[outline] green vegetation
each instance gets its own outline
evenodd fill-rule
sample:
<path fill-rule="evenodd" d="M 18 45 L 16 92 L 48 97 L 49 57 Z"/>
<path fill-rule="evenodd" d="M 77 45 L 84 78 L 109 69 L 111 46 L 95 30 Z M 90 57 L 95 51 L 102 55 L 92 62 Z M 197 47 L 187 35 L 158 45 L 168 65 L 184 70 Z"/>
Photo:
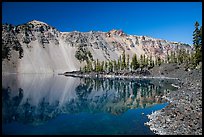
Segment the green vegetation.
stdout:
<path fill-rule="evenodd" d="M 148 67 L 149 69 L 154 67 L 154 62 L 151 55 L 150 54 L 149 64 L 148 62 Z"/>
<path fill-rule="evenodd" d="M 130 69 L 137 70 L 135 69 L 139 68 L 139 64 L 137 60 L 137 55 L 135 53 L 132 58 L 131 66 L 132 68 Z"/>
<path fill-rule="evenodd" d="M 170 63 L 183 64 L 188 68 L 194 68 L 200 63 L 198 62 L 202 62 L 202 25 L 199 29 L 199 25 L 197 21 L 195 24 L 195 30 L 193 33 L 193 40 L 194 52 L 191 51 L 186 49 L 179 45 L 187 46 L 191 46 L 190 45 L 181 43 L 180 42 L 175 50 L 167 51 L 167 54 L 165 59 L 161 58 L 161 57 L 156 55 L 153 60 L 152 55 L 148 56 L 144 55 L 141 54 L 139 59 L 138 59 L 136 54 L 134 54 L 130 61 L 130 55 L 126 55 L 124 51 L 121 56 L 119 56 L 118 60 L 112 60 L 104 61 L 100 62 L 98 59 L 92 63 L 91 64 L 88 60 L 87 64 L 83 70 L 86 72 L 89 72 L 93 70 L 95 72 L 107 72 L 134 71 L 138 69 L 138 68 L 143 69 L 145 68 L 150 69 L 154 67 L 155 66 L 159 66 L 164 63 Z M 92 58 L 92 55 L 87 53 L 82 49 L 80 49 L 80 54 L 79 61 L 81 58 L 85 59 Z"/>
<path fill-rule="evenodd" d="M 121 69 L 122 70 L 124 70 L 126 67 L 126 63 L 125 52 L 123 52 L 122 56 Z"/>
<path fill-rule="evenodd" d="M 202 61 L 202 25 L 199 30 L 199 23 L 196 21 L 195 25 L 195 29 L 193 33 L 193 44 L 195 51 L 194 58 L 195 62 L 194 60 L 194 65 L 198 65 L 200 61 L 201 63 Z"/>
<path fill-rule="evenodd" d="M 126 69 L 129 70 L 130 60 L 129 53 L 127 56 L 127 60 Z"/>
<path fill-rule="evenodd" d="M 113 72 L 113 66 L 112 61 L 109 61 L 109 70 L 108 68 L 109 72 Z"/>
<path fill-rule="evenodd" d="M 135 53 L 130 61 L 130 56 L 128 54 L 126 59 L 125 57 L 126 57 L 125 53 L 122 54 L 116 62 L 116 60 L 100 61 L 98 59 L 95 61 L 87 61 L 87 63 L 84 68 L 83 67 L 84 72 L 92 72 L 90 71 L 99 72 L 110 72 L 129 71 L 134 71 L 138 69 L 139 68 L 143 69 L 145 68 L 150 69 L 154 67 L 155 66 L 159 66 L 164 63 L 176 63 L 181 64 L 185 63 L 187 67 L 191 66 L 192 60 L 194 60 L 195 56 L 194 55 L 190 53 L 190 51 L 183 49 L 179 49 L 177 52 L 173 51 L 171 51 L 170 55 L 167 55 L 167 57 L 165 60 L 161 58 L 158 56 L 156 56 L 154 60 L 152 56 L 150 56 L 140 55 L 140 59 L 137 59 L 137 55 Z"/>
<path fill-rule="evenodd" d="M 93 58 L 93 57 L 90 51 L 88 51 L 85 47 L 81 46 L 79 46 L 75 54 L 75 56 L 80 62 L 85 61 L 88 63 L 91 59 L 92 62 Z"/>
<path fill-rule="evenodd" d="M 141 55 L 139 60 L 137 59 L 137 55 L 135 54 L 133 55 L 131 60 L 130 61 L 130 56 L 125 54 L 125 52 L 123 52 L 121 56 L 120 56 L 118 60 L 98 61 L 100 60 L 98 59 L 95 61 L 86 61 L 87 63 L 82 70 L 85 72 L 92 72 L 90 71 L 97 72 L 111 72 L 128 71 L 134 71 L 138 69 L 139 68 L 147 68 L 149 69 L 154 67 L 155 66 L 155 62 L 152 58 L 152 56 L 149 57 L 149 58 L 144 55 Z M 160 62 L 156 64 L 159 65 L 161 64 L 161 60 L 160 59 L 156 62 Z M 140 59 L 140 63 L 139 61 Z"/>

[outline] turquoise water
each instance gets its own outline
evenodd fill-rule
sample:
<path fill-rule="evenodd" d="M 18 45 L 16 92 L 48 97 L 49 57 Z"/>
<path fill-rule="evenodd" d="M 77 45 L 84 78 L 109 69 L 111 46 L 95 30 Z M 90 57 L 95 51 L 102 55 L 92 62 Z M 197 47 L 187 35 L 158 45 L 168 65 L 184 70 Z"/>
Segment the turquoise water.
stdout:
<path fill-rule="evenodd" d="M 30 75 L 11 75 L 3 76 L 2 87 L 2 130 L 3 134 L 32 135 L 32 134 L 37 135 L 51 134 L 58 135 L 71 134 L 78 135 L 82 134 L 91 135 L 123 135 L 127 134 L 132 135 L 152 135 L 154 134 L 148 127 L 143 124 L 148 121 L 148 120 L 146 115 L 161 109 L 167 105 L 166 101 L 160 98 L 174 88 L 170 86 L 171 81 L 133 80 L 130 81 L 126 80 L 94 79 L 84 79 L 61 76 L 47 75 Z"/>

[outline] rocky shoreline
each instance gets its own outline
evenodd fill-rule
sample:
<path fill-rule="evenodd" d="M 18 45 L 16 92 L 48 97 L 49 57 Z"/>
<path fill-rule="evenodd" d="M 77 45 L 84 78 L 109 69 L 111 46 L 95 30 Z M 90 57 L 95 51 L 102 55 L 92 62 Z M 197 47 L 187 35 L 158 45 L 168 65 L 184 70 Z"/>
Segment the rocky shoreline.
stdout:
<path fill-rule="evenodd" d="M 161 75 L 156 76 L 152 75 L 151 74 L 148 70 L 138 70 L 140 71 L 126 72 L 119 72 L 115 73 L 111 72 L 112 73 L 100 72 L 101 73 L 93 72 L 88 72 L 84 73 L 79 71 L 66 72 L 62 74 L 58 74 L 61 75 L 69 76 L 73 77 L 88 78 L 101 78 L 118 79 L 175 79 L 177 80 L 178 78 L 171 77 L 167 76 Z"/>
<path fill-rule="evenodd" d="M 170 68 L 166 67 L 160 68 L 160 72 L 162 72 L 165 76 L 169 76 L 170 75 L 175 77 L 177 76 L 178 77 L 180 82 L 179 81 L 180 88 L 176 91 L 169 92 L 166 96 L 162 96 L 168 100 L 169 104 L 164 108 L 162 110 L 156 111 L 147 117 L 151 120 L 144 125 L 148 125 L 152 131 L 156 134 L 161 135 L 202 135 L 202 70 L 201 68 L 192 70 L 188 70 L 186 71 L 183 66 L 179 66 L 179 69 L 175 69 L 178 65 L 175 65 Z M 171 69 L 171 73 L 169 73 L 169 69 Z"/>
<path fill-rule="evenodd" d="M 167 99 L 169 103 L 166 107 L 149 115 L 147 115 L 150 120 L 149 122 L 145 123 L 145 125 L 149 126 L 152 131 L 156 134 L 161 135 L 202 135 L 202 67 L 191 70 L 190 69 L 186 69 L 184 65 L 170 64 L 163 64 L 159 67 L 155 67 L 150 70 L 145 70 L 141 71 L 141 70 L 129 73 L 122 72 L 117 74 L 113 73 L 103 74 L 105 73 L 86 73 L 86 74 L 79 72 L 67 72 L 62 75 L 68 76 L 79 77 L 111 78 L 122 79 L 147 78 L 154 78 L 175 79 L 179 82 L 172 86 L 178 87 L 178 90 L 170 92 L 165 96 L 163 98 Z"/>

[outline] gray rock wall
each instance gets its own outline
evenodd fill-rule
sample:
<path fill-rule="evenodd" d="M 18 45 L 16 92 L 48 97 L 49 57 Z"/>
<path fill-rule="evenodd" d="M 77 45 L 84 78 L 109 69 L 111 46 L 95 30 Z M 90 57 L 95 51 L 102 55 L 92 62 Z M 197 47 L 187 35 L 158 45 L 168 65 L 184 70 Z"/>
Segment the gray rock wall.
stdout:
<path fill-rule="evenodd" d="M 152 55 L 154 60 L 154 57 L 159 56 L 164 59 L 165 59 L 168 50 L 170 51 L 179 48 L 183 48 L 191 50 L 191 47 L 184 44 L 173 42 L 169 42 L 165 40 L 157 39 L 145 36 L 140 36 L 126 35 L 123 31 L 119 30 L 112 30 L 108 32 L 76 32 L 78 31 L 70 32 L 60 32 L 53 27 L 45 23 L 38 21 L 34 20 L 32 21 L 18 26 L 6 25 L 2 25 L 2 54 L 4 55 L 2 58 L 2 72 L 5 73 L 62 73 L 66 71 L 73 71 L 77 70 L 85 64 L 85 62 L 80 62 L 77 58 L 76 60 L 75 54 L 79 46 L 82 46 L 86 49 L 91 52 L 94 60 L 99 59 L 100 61 L 105 60 L 109 60 L 118 59 L 121 54 L 125 51 L 126 53 L 130 55 L 130 60 L 135 52 L 139 58 L 142 53 L 148 56 Z"/>

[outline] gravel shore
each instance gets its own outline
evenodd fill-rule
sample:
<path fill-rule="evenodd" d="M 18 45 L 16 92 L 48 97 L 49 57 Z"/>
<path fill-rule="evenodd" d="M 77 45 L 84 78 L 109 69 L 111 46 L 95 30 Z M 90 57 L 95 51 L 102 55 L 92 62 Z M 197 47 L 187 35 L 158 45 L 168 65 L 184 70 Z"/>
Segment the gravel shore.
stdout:
<path fill-rule="evenodd" d="M 181 66 L 174 64 L 170 65 L 162 65 L 158 68 L 152 68 L 151 73 L 155 75 L 159 75 L 161 74 L 167 77 L 171 76 L 177 78 L 175 77 L 179 78 L 179 83 L 176 85 L 180 87 L 177 91 L 168 92 L 170 93 L 163 97 L 168 100 L 169 104 L 166 107 L 161 110 L 155 112 L 147 117 L 151 120 L 144 125 L 148 125 L 152 131 L 156 134 L 161 135 L 202 135 L 202 72 L 201 68 L 192 70 L 185 70 L 185 69 L 181 64 Z"/>

